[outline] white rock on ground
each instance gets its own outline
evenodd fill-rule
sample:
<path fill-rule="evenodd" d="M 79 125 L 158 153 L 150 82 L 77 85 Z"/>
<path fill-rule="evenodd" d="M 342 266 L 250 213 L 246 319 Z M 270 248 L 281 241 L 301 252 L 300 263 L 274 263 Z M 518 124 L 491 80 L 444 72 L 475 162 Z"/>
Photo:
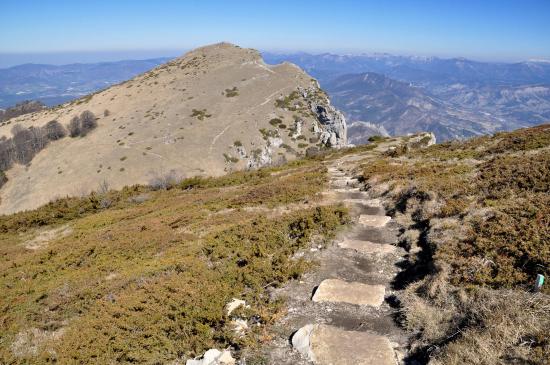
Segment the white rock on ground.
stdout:
<path fill-rule="evenodd" d="M 328 279 L 321 282 L 314 294 L 312 300 L 315 302 L 343 302 L 358 305 L 366 305 L 378 308 L 383 303 L 385 294 L 385 287 L 382 285 L 373 285 L 354 282 L 348 282 L 337 279 Z"/>
<path fill-rule="evenodd" d="M 388 254 L 392 253 L 396 251 L 396 247 L 392 245 L 388 244 L 372 243 L 374 242 L 359 240 L 345 239 L 337 244 L 339 247 L 347 249 L 352 249 L 364 254 Z"/>
<path fill-rule="evenodd" d="M 303 356 L 311 361 L 315 361 L 315 357 L 311 349 L 310 343 L 310 339 L 311 333 L 318 325 L 308 324 L 295 332 L 291 339 L 292 345 L 296 350 L 300 352 Z"/>
<path fill-rule="evenodd" d="M 371 227 L 380 228 L 385 226 L 391 219 L 392 218 L 388 216 L 376 215 L 369 215 L 363 214 L 359 216 L 359 220 L 358 223 L 362 225 Z"/>
<path fill-rule="evenodd" d="M 316 324 L 315 326 L 310 324 L 303 327 L 293 336 L 292 341 L 293 346 L 305 357 L 312 361 L 317 365 L 396 365 L 395 355 L 390 342 L 386 337 L 365 332 L 351 331 L 346 331 L 332 326 Z"/>
<path fill-rule="evenodd" d="M 186 361 L 186 365 L 235 365 L 235 360 L 232 356 L 229 350 L 225 350 L 221 351 L 216 349 L 211 349 L 206 351 L 202 358 L 198 359 L 192 359 Z"/>
<path fill-rule="evenodd" d="M 234 298 L 233 297 L 232 301 L 226 304 L 226 313 L 228 316 L 231 315 L 232 312 L 241 306 L 246 306 L 246 301 Z"/>

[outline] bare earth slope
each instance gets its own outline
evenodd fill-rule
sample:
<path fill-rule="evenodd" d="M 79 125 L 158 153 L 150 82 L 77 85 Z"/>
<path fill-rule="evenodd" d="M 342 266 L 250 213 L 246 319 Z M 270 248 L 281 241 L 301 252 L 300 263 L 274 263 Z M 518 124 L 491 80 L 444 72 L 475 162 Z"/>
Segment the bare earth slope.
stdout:
<path fill-rule="evenodd" d="M 31 114 L 12 119 L 12 123 L 0 126 L 0 136 L 10 137 L 12 125 L 41 126 L 54 119 L 66 126 L 72 117 L 90 109 L 98 118 L 98 128 L 83 138 L 64 138 L 51 144 L 37 155 L 28 166 L 16 166 L 6 172 L 9 181 L 0 189 L 0 214 L 35 208 L 59 196 L 84 194 L 96 189 L 104 180 L 113 188 L 147 182 L 172 170 L 181 176 L 208 175 L 220 175 L 233 170 L 257 167 L 291 159 L 303 154 L 308 147 L 343 146 L 346 142 L 344 117 L 330 106 L 328 99 L 316 82 L 298 67 L 288 63 L 272 66 L 266 65 L 256 51 L 224 43 L 200 48 L 129 81 L 54 109 Z"/>

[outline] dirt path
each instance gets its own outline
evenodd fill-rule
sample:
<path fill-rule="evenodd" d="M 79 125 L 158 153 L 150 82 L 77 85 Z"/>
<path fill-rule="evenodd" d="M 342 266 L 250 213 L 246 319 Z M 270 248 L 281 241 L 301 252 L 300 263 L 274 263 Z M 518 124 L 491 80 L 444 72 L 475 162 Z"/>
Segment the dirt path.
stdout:
<path fill-rule="evenodd" d="M 329 164 L 330 190 L 325 193 L 326 199 L 336 202 L 342 201 L 349 205 L 354 223 L 327 247 L 315 247 L 302 255 L 319 263 L 318 267 L 298 281 L 291 282 L 286 286 L 273 292 L 273 297 L 285 297 L 288 305 L 288 313 L 275 328 L 277 338 L 266 356 L 269 364 L 370 365 L 394 365 L 400 363 L 404 356 L 407 343 L 407 336 L 395 323 L 396 310 L 391 306 L 392 296 L 391 282 L 399 271 L 397 264 L 406 252 L 392 244 L 397 241 L 398 227 L 386 214 L 379 200 L 371 199 L 359 189 L 357 180 L 353 178 L 351 172 L 357 163 L 357 156 L 346 156 Z"/>

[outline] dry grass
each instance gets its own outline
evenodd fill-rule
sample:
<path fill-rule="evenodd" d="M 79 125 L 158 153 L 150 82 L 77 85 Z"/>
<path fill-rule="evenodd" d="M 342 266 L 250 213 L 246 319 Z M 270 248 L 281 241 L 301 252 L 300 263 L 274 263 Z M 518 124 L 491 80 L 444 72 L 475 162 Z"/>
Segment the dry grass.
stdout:
<path fill-rule="evenodd" d="M 338 206 L 311 207 L 311 203 L 326 183 L 326 173 L 319 161 L 310 160 L 266 170 L 234 173 L 220 178 L 190 178 L 166 190 L 155 191 L 147 187 L 135 186 L 119 191 L 96 193 L 84 198 L 60 200 L 34 211 L 5 216 L 0 219 L 0 264 L 2 295 L 0 299 L 0 363 L 18 364 L 67 363 L 163 363 L 200 354 L 207 348 L 233 346 L 237 349 L 256 345 L 269 336 L 269 324 L 278 318 L 282 303 L 269 301 L 267 289 L 299 276 L 310 265 L 303 260 L 291 258 L 297 250 L 305 249 L 314 235 L 329 239 L 347 219 L 346 209 Z M 223 308 L 234 297 L 245 299 L 250 306 L 249 315 L 261 324 L 242 337 L 235 334 Z M 38 226 L 46 233 L 67 225 L 73 231 L 49 239 L 46 245 L 31 250 L 24 246 Z M 305 208 L 279 215 L 276 220 L 269 218 L 270 207 L 277 211 L 286 204 L 304 204 Z M 108 196 L 112 203 L 107 207 L 99 203 Z M 265 207 L 260 211 L 250 208 Z"/>
<path fill-rule="evenodd" d="M 393 213 L 406 229 L 401 237 L 400 243 L 410 251 L 408 267 L 399 280 L 405 289 L 401 296 L 404 325 L 418 334 L 413 344 L 413 355 L 438 364 L 461 364 L 542 363 L 543 354 L 549 351 L 550 314 L 548 310 L 550 286 L 546 285 L 541 294 L 531 294 L 536 274 L 550 275 L 550 149 L 550 125 L 458 142 L 451 142 L 422 149 L 400 151 L 362 166 L 363 176 L 372 195 L 385 197 L 396 205 Z"/>

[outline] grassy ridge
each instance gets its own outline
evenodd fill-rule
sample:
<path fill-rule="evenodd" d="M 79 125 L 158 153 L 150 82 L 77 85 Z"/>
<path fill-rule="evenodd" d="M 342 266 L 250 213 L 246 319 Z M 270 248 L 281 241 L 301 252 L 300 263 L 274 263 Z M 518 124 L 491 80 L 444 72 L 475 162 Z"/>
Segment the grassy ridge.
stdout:
<path fill-rule="evenodd" d="M 278 316 L 279 304 L 268 301 L 266 289 L 299 276 L 309 264 L 291 257 L 298 250 L 307 246 L 313 237 L 328 239 L 347 219 L 346 209 L 338 206 L 314 207 L 311 203 L 319 199 L 318 194 L 326 183 L 325 169 L 319 161 L 308 160 L 278 168 L 232 174 L 219 178 L 195 178 L 185 180 L 168 191 L 155 191 L 139 186 L 79 198 L 59 200 L 34 211 L 2 217 L 0 221 L 0 264 L 2 295 L 0 299 L 0 363 L 107 363 L 111 362 L 164 363 L 185 356 L 194 356 L 213 346 L 253 346 L 266 337 L 266 327 Z M 250 306 L 246 315 L 261 323 L 244 337 L 236 336 L 223 308 L 233 297 L 245 299 Z M 29 248 L 29 242 L 53 228 L 64 226 L 68 233 L 54 237 L 37 249 Z M 289 204 L 304 208 L 284 214 L 277 213 L 277 208 Z"/>
<path fill-rule="evenodd" d="M 499 364 L 503 362 L 543 363 L 544 354 L 550 352 L 550 312 L 550 284 L 543 287 L 543 294 L 531 294 L 536 274 L 550 275 L 550 124 L 537 127 L 459 142 L 451 142 L 420 149 L 397 148 L 382 159 L 367 163 L 361 168 L 363 176 L 373 195 L 386 196 L 395 206 L 393 214 L 406 229 L 401 237 L 401 245 L 409 250 L 408 266 L 396 281 L 396 285 L 405 289 L 400 297 L 403 307 L 403 325 L 419 334 L 412 346 L 417 356 L 437 364 L 459 364 L 468 363 Z"/>

